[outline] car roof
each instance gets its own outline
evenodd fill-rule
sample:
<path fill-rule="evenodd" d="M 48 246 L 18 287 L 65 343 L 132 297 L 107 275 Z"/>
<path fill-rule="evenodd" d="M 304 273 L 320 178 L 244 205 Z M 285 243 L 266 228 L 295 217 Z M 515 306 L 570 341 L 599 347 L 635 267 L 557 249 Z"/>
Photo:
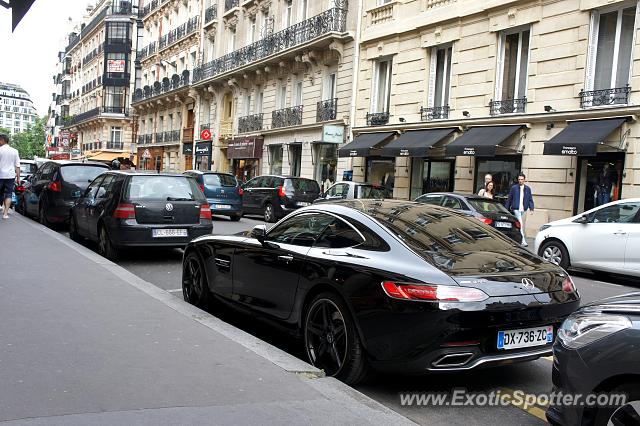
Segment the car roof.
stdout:
<path fill-rule="evenodd" d="M 159 176 L 176 177 L 180 177 L 189 178 L 182 173 L 162 172 L 158 173 L 158 172 L 150 170 L 132 170 L 112 170 L 108 173 L 119 174 L 129 176 Z"/>
<path fill-rule="evenodd" d="M 20 160 L 21 163 L 36 164 L 36 161 L 35 160 L 21 159 Z"/>
<path fill-rule="evenodd" d="M 263 177 L 273 177 L 287 179 L 301 179 L 315 181 L 314 179 L 297 176 L 277 175 L 266 174 L 264 175 L 260 175 L 253 178 L 253 179 Z"/>
<path fill-rule="evenodd" d="M 44 163 L 44 164 L 51 163 L 57 164 L 61 166 L 72 165 L 77 165 L 84 166 L 82 165 L 93 166 L 100 166 L 108 168 L 109 166 L 103 163 L 98 162 L 94 161 L 89 161 L 67 160 L 49 160 Z"/>
<path fill-rule="evenodd" d="M 234 177 L 236 176 L 232 174 L 227 172 L 208 171 L 196 170 L 186 170 L 185 173 L 194 173 L 203 175 L 207 174 L 226 175 Z"/>

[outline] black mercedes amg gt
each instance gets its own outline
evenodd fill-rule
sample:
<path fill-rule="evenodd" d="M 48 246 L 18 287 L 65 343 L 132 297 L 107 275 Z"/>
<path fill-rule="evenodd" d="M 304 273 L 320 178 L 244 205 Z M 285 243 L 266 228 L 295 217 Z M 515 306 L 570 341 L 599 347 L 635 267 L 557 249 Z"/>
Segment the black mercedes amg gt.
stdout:
<path fill-rule="evenodd" d="M 355 200 L 309 206 L 292 213 L 267 231 L 264 226 L 257 226 L 251 232 L 233 236 L 206 236 L 195 239 L 186 248 L 183 260 L 183 294 L 186 301 L 197 306 L 208 306 L 214 299 L 285 326 L 294 334 L 303 338 L 309 361 L 329 374 L 353 385 L 364 378 L 369 367 L 379 370 L 406 373 L 447 372 L 531 360 L 550 354 L 556 332 L 563 319 L 579 307 L 580 299 L 571 278 L 562 268 L 546 262 L 519 246 L 495 229 L 447 208 L 403 201 Z"/>

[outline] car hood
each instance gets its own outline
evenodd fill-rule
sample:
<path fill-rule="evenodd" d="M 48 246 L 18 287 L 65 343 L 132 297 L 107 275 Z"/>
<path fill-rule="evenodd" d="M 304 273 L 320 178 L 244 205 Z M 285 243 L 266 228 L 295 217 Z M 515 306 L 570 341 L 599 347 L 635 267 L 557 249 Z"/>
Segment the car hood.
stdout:
<path fill-rule="evenodd" d="M 582 307 L 580 311 L 587 312 L 600 312 L 619 313 L 626 314 L 624 313 L 640 315 L 640 292 L 633 292 L 622 295 L 614 296 L 612 297 L 591 302 Z"/>

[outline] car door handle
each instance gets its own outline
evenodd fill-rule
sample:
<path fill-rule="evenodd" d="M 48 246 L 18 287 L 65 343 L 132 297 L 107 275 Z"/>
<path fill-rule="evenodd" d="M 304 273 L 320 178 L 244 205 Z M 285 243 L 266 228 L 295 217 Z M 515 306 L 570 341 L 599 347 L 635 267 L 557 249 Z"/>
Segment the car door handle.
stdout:
<path fill-rule="evenodd" d="M 278 260 L 283 261 L 286 263 L 289 263 L 294 260 L 293 256 L 287 255 L 280 255 L 279 257 L 278 255 Z"/>

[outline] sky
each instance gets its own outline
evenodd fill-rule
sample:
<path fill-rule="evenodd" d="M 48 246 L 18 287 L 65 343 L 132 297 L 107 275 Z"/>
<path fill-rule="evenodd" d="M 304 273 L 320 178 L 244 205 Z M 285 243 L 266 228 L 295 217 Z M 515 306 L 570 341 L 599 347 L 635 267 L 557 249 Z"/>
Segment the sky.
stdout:
<path fill-rule="evenodd" d="M 80 21 L 90 0 L 36 0 L 13 34 L 11 30 L 11 10 L 0 6 L 0 82 L 18 84 L 29 93 L 40 117 L 46 114 L 52 99 L 51 95 L 55 90 L 53 83 L 53 76 L 56 72 L 57 56 L 58 52 L 64 49 L 64 35 L 71 29 L 69 18 L 76 22 Z"/>

